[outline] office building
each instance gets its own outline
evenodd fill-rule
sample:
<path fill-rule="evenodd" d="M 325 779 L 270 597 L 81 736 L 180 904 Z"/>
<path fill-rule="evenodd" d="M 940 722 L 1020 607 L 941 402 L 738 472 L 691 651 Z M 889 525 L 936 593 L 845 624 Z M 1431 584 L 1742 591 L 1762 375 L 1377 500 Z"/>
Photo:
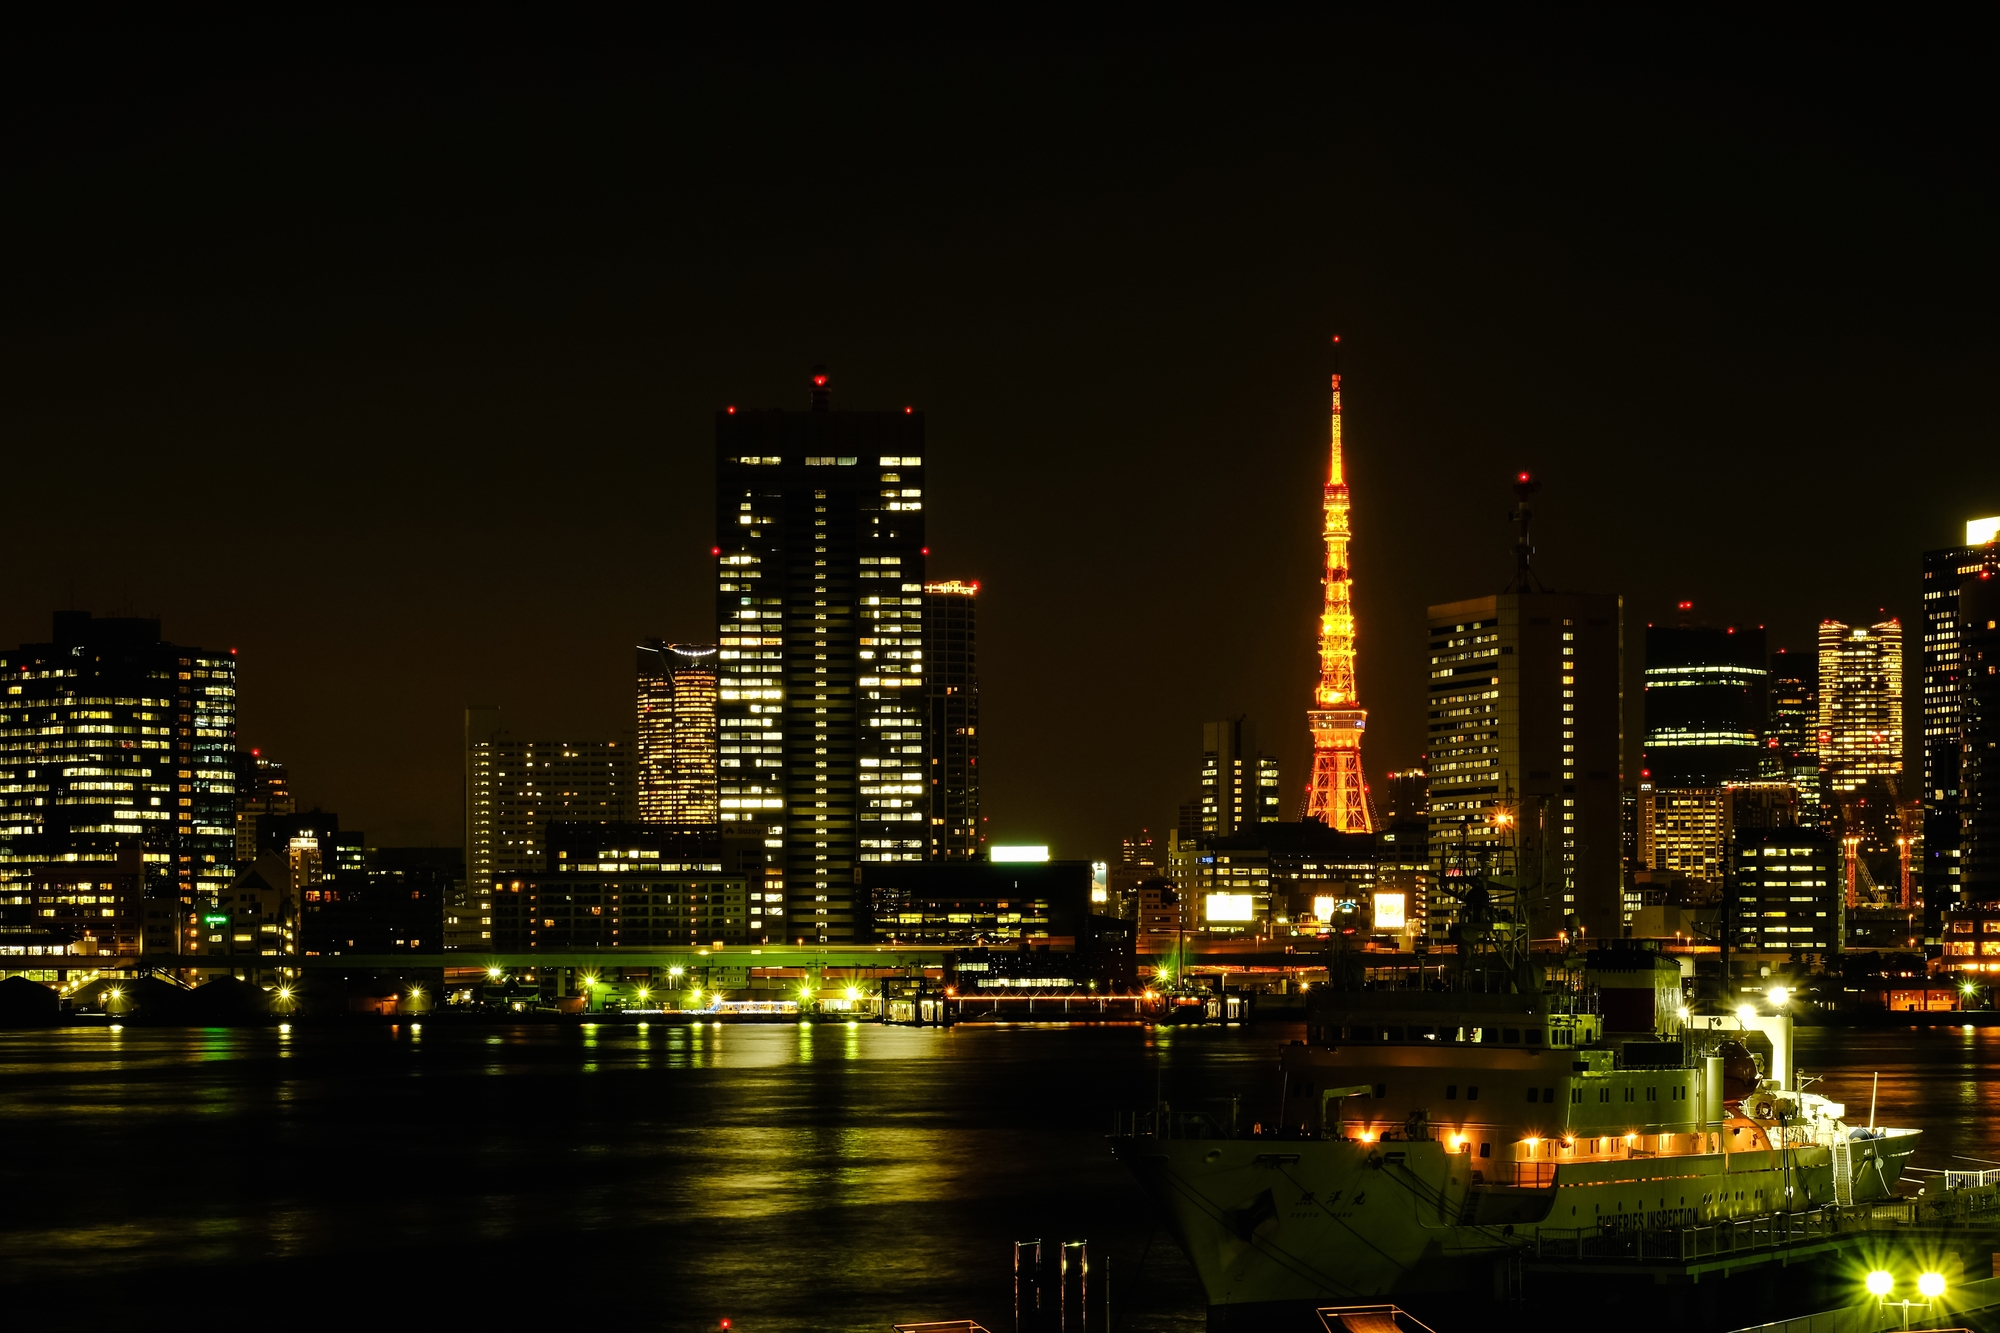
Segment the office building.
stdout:
<path fill-rule="evenodd" d="M 116 862 L 121 849 L 137 845 L 144 858 L 149 895 L 174 897 L 190 909 L 217 896 L 235 876 L 235 651 L 202 649 L 165 642 L 156 619 L 101 618 L 79 611 L 54 613 L 52 641 L 0 652 L 0 897 L 22 895 L 37 866 L 55 862 Z"/>
<path fill-rule="evenodd" d="M 1730 782 L 1755 780 L 1762 774 L 1769 700 L 1769 677 L 1764 631 L 1760 628 L 1717 628 L 1683 623 L 1675 626 L 1649 625 L 1645 632 L 1644 703 L 1645 732 L 1644 765 L 1656 788 L 1711 789 Z M 1691 603 L 1681 603 L 1682 617 L 1690 617 Z"/>
<path fill-rule="evenodd" d="M 1205 839 L 1234 836 L 1252 831 L 1256 825 L 1279 821 L 1281 793 L 1277 758 L 1258 752 L 1254 724 L 1244 717 L 1203 724 L 1203 755 L 1198 799 L 1200 803 L 1200 836 Z"/>
<path fill-rule="evenodd" d="M 465 849 L 467 881 L 471 891 L 542 870 L 547 855 L 545 828 L 552 821 L 628 823 L 635 820 L 637 801 L 634 747 L 629 741 L 537 741 L 516 739 L 500 725 L 499 709 L 474 707 L 466 710 L 466 818 Z"/>
<path fill-rule="evenodd" d="M 714 645 L 672 644 L 657 640 L 639 645 L 637 652 L 637 761 L 639 818 L 645 822 L 710 825 L 719 821 L 718 776 L 719 747 L 716 709 L 719 677 L 719 651 Z"/>
<path fill-rule="evenodd" d="M 1385 774 L 1383 799 L 1379 803 L 1382 823 L 1388 827 L 1402 822 L 1423 825 L 1428 818 L 1428 771 L 1420 765 Z"/>
<path fill-rule="evenodd" d="M 1728 849 L 1727 789 L 1723 787 L 1662 787 L 1652 782 L 1642 783 L 1639 807 L 1639 857 L 1642 868 L 1661 874 L 1683 877 L 1704 886 L 1719 887 L 1723 883 Z"/>
<path fill-rule="evenodd" d="M 1349 562 L 1351 497 L 1345 481 L 1340 374 L 1331 376 L 1330 435 L 1330 466 L 1323 492 L 1324 563 L 1322 615 L 1319 630 L 1321 673 L 1307 721 L 1313 740 L 1313 764 L 1302 815 L 1341 832 L 1370 832 L 1376 826 L 1360 754 L 1367 713 L 1359 706 L 1356 667 L 1356 629 Z"/>
<path fill-rule="evenodd" d="M 547 868 L 532 874 L 508 878 L 496 886 L 496 943 L 508 950 L 562 950 L 709 946 L 751 943 L 746 877 L 726 871 L 720 852 L 720 836 L 712 830 L 679 830 L 644 824 L 567 823 L 550 826 Z"/>
<path fill-rule="evenodd" d="M 759 826 L 783 845 L 776 919 L 784 918 L 783 938 L 811 943 L 850 943 L 866 930 L 866 906 L 856 898 L 856 870 L 860 865 L 926 858 L 932 793 L 926 772 L 924 637 L 924 417 L 910 408 L 893 412 L 833 412 L 826 375 L 818 372 L 809 411 L 727 409 L 717 415 L 717 616 L 721 653 L 719 696 L 721 822 Z"/>
<path fill-rule="evenodd" d="M 1898 781 L 1903 769 L 1902 626 L 1894 618 L 1865 628 L 1827 619 L 1819 630 L 1819 749 L 1829 826 L 1848 842 L 1850 855 L 1891 854 L 1897 834 L 1896 808 Z"/>
<path fill-rule="evenodd" d="M 1816 656 L 1779 649 L 1770 656 L 1770 710 L 1765 746 L 1764 780 L 1789 782 L 1797 789 L 1799 822 L 1807 827 L 1821 824 L 1822 786 L 1818 747 L 1818 677 Z"/>
<path fill-rule="evenodd" d="M 876 942 L 915 944 L 999 945 L 1065 951 L 1090 943 L 1092 866 L 1086 861 L 996 862 L 969 860 L 925 864 L 863 863 L 861 877 Z"/>
<path fill-rule="evenodd" d="M 943 581 L 924 584 L 925 699 L 928 715 L 930 808 L 927 816 L 930 859 L 960 860 L 975 858 L 983 848 L 979 811 L 978 726 L 979 700 L 976 649 L 977 582 Z"/>
<path fill-rule="evenodd" d="M 1742 952 L 1824 956 L 1842 950 L 1844 940 L 1845 903 L 1838 866 L 1840 853 L 1834 839 L 1822 831 L 1802 828 L 1742 829 L 1735 842 L 1726 927 L 1731 948 Z"/>
<path fill-rule="evenodd" d="M 1521 875 L 1532 896 L 1534 929 L 1539 934 L 1580 927 L 1592 938 L 1616 938 L 1626 920 L 1621 883 L 1621 601 L 1617 596 L 1516 591 L 1429 608 L 1429 858 L 1444 893 L 1454 880 L 1483 873 Z M 1534 843 L 1524 845 L 1518 831 L 1534 830 Z"/>
<path fill-rule="evenodd" d="M 146 869 L 143 850 L 135 843 L 120 848 L 111 860 L 54 861 L 33 866 L 22 901 L 0 905 L 0 927 L 9 935 L 33 934 L 46 937 L 50 952 L 58 947 L 71 955 L 138 955 L 141 951 L 146 889 Z"/>
<path fill-rule="evenodd" d="M 290 790 L 288 768 L 254 750 L 238 752 L 236 758 L 236 861 L 247 865 L 259 855 L 261 821 L 272 816 L 288 815 L 296 812 L 296 803 Z"/>
<path fill-rule="evenodd" d="M 1923 791 L 1923 883 L 1928 918 L 1935 923 L 1938 914 L 1969 900 L 1963 886 L 1968 837 L 1965 787 L 1962 766 L 1967 756 L 1965 720 L 1966 697 L 1973 684 L 1966 657 L 1961 600 L 1967 590 L 2000 576 L 2000 517 L 1968 522 L 1964 545 L 1925 552 L 1923 559 L 1922 732 Z"/>

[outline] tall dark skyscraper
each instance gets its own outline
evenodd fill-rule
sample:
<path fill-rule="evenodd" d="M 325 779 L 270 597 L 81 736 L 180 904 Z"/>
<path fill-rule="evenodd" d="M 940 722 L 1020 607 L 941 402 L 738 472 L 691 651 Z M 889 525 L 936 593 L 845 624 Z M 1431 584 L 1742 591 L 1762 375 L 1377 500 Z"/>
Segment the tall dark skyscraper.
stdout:
<path fill-rule="evenodd" d="M 1281 818 L 1279 768 L 1277 758 L 1259 753 L 1254 724 L 1246 717 L 1203 723 L 1203 757 L 1200 778 L 1201 835 L 1205 838 L 1231 837 L 1256 833 L 1258 824 L 1276 822 Z"/>
<path fill-rule="evenodd" d="M 1935 933 L 1936 914 L 1971 900 L 1964 887 L 1968 838 L 1965 779 L 1961 769 L 1966 757 L 1966 706 L 1974 683 L 1968 667 L 1961 602 L 1964 589 L 2000 576 L 2000 518 L 1968 522 L 1965 545 L 1926 552 L 1923 559 L 1922 720 L 1924 889 L 1927 917 Z"/>
<path fill-rule="evenodd" d="M 51 641 L 0 653 L 0 784 L 0 893 L 25 886 L 35 865 L 56 860 L 116 862 L 119 847 L 142 847 L 148 896 L 173 897 L 190 908 L 212 901 L 233 880 L 236 855 L 236 664 L 234 651 L 193 648 L 162 641 L 157 619 L 94 618 L 87 612 L 56 612 Z"/>
<path fill-rule="evenodd" d="M 1645 637 L 1645 764 L 1655 788 L 1716 788 L 1731 782 L 1756 781 L 1762 774 L 1764 741 L 1769 705 L 1769 678 L 1763 629 L 1648 625 Z"/>
<path fill-rule="evenodd" d="M 1967 580 L 1960 590 L 1960 624 L 1965 684 L 1961 698 L 1962 740 L 1959 780 L 1962 839 L 1962 891 L 1965 902 L 1981 905 L 2000 904 L 2000 558 L 2000 545 L 1986 547 L 1991 566 L 1979 577 Z"/>
<path fill-rule="evenodd" d="M 866 930 L 855 885 L 861 861 L 921 860 L 927 856 L 931 801 L 926 760 L 924 641 L 924 417 L 919 412 L 833 412 L 827 376 L 814 373 L 810 411 L 727 409 L 717 415 L 717 622 L 721 651 L 718 722 L 722 746 L 719 801 L 722 825 L 758 824 L 783 847 L 782 876 L 765 879 L 765 930 L 771 938 L 834 943 L 852 942 Z"/>
<path fill-rule="evenodd" d="M 976 614 L 977 582 L 944 581 L 925 584 L 925 691 L 928 713 L 930 806 L 929 815 L 929 851 L 932 859 L 968 859 L 977 855 L 981 845 L 979 803 L 978 734 L 979 701 L 976 650 Z"/>
<path fill-rule="evenodd" d="M 1790 782 L 1797 790 L 1798 823 L 1815 828 L 1821 821 L 1821 780 L 1817 740 L 1818 710 L 1817 656 L 1779 649 L 1770 658 L 1770 708 L 1765 745 L 1763 779 Z"/>
<path fill-rule="evenodd" d="M 1501 594 L 1429 607 L 1428 691 L 1429 855 L 1439 891 L 1431 896 L 1433 935 L 1454 909 L 1451 888 L 1461 877 L 1484 870 L 1520 877 L 1537 930 L 1580 929 L 1591 939 L 1618 938 L 1626 921 L 1621 823 L 1622 713 L 1622 599 L 1614 595 L 1551 593 L 1532 572 L 1529 501 L 1537 486 L 1524 472 L 1516 483 L 1516 576 Z"/>

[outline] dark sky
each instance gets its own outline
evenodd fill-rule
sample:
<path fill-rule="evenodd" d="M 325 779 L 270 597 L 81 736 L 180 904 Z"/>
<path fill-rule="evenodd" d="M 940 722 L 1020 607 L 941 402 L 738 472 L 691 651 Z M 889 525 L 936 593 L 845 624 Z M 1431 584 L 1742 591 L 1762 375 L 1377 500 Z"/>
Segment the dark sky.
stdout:
<path fill-rule="evenodd" d="M 1300 787 L 1314 659 L 1328 334 L 1342 334 L 1370 773 L 1410 764 L 1420 752 L 1425 605 L 1497 590 L 1508 576 L 1508 475 L 1541 475 L 1540 568 L 1553 586 L 1624 594 L 1629 647 L 1681 597 L 1722 623 L 1768 623 L 1774 645 L 1807 646 L 1820 617 L 1916 616 L 1919 554 L 2000 507 L 1995 424 L 1993 109 L 1976 33 L 1871 31 L 1847 48 L 1704 25 L 1622 29 L 1321 26 L 1203 27 L 1130 10 L 1114 27 L 864 27 L 767 10 L 734 30 L 184 32 L 15 42 L 8 69 L 1 392 L 7 557 L 0 565 L 0 642 L 44 639 L 53 606 L 160 613 L 170 638 L 241 649 L 242 741 L 291 763 L 299 791 L 383 843 L 459 840 L 459 709 L 497 701 L 526 734 L 596 736 L 630 726 L 633 641 L 711 634 L 711 413 L 723 403 L 804 407 L 806 369 L 828 363 L 840 405 L 927 411 L 931 574 L 981 579 L 984 798 L 992 835 L 1097 856 L 1192 793 L 1202 720 L 1247 711 Z"/>

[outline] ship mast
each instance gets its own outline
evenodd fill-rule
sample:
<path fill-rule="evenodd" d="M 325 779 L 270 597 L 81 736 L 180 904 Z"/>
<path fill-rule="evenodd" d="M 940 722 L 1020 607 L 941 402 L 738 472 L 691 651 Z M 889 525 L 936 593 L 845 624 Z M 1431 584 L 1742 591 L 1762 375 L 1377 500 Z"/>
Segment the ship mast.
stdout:
<path fill-rule="evenodd" d="M 1313 769 L 1302 815 L 1342 832 L 1373 832 L 1373 816 L 1359 756 L 1367 711 L 1358 707 L 1355 665 L 1355 626 L 1347 552 L 1351 538 L 1349 489 L 1345 481 L 1342 432 L 1341 377 L 1337 370 L 1331 377 L 1330 462 L 1323 503 L 1326 555 L 1323 608 L 1319 633 L 1321 676 L 1308 718 L 1314 746 Z"/>

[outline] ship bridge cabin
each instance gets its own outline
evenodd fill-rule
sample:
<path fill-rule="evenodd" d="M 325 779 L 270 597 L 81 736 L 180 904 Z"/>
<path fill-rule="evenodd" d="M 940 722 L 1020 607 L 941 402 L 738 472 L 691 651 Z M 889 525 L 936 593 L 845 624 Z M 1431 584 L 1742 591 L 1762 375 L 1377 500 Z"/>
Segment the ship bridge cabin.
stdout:
<path fill-rule="evenodd" d="M 1493 995 L 1411 991 L 1354 991 L 1317 995 L 1307 1041 L 1284 1051 L 1284 1133 L 1372 1142 L 1429 1137 L 1475 1159 L 1474 1168 L 1494 1183 L 1547 1184 L 1557 1163 L 1717 1151 L 1769 1147 L 1757 1125 L 1727 1117 L 1717 1061 L 1673 1033 L 1654 1032 L 1610 1045 L 1587 998 L 1568 994 Z"/>

